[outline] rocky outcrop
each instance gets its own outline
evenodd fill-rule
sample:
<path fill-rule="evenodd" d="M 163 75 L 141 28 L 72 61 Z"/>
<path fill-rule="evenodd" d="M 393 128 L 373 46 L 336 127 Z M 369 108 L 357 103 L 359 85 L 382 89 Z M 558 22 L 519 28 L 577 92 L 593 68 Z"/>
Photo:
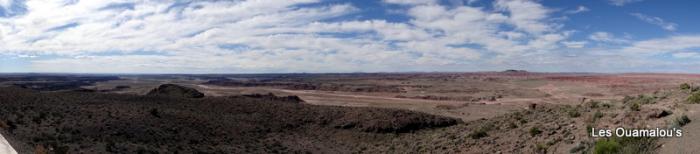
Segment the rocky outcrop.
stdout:
<path fill-rule="evenodd" d="M 178 85 L 172 84 L 164 84 L 150 91 L 147 95 L 156 96 L 165 96 L 174 97 L 193 98 L 201 98 L 205 96 L 204 94 L 193 88 L 186 87 Z"/>

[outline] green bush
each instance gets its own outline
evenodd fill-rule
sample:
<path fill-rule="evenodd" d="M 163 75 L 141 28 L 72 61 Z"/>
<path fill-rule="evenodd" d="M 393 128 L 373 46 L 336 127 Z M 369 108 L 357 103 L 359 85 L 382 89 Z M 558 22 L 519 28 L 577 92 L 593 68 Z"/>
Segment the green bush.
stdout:
<path fill-rule="evenodd" d="M 641 104 L 639 103 L 634 103 L 630 104 L 630 110 L 635 111 L 640 111 L 641 109 Z"/>
<path fill-rule="evenodd" d="M 531 127 L 529 131 L 529 133 L 531 136 L 535 136 L 542 133 L 541 129 L 540 131 L 539 128 L 535 127 Z"/>
<path fill-rule="evenodd" d="M 485 130 L 479 129 L 477 130 L 476 130 L 469 135 L 472 139 L 477 139 L 482 138 L 488 136 L 487 132 Z"/>
<path fill-rule="evenodd" d="M 578 113 L 578 110 L 574 108 L 573 108 L 571 109 L 570 109 L 567 111 L 569 116 L 573 118 L 579 117 L 581 115 L 579 111 Z"/>
<path fill-rule="evenodd" d="M 639 95 L 636 97 L 625 96 L 624 100 L 623 98 L 623 103 L 625 104 L 629 104 L 638 103 L 642 105 L 647 104 L 655 104 L 656 102 L 656 98 L 651 96 L 643 95 Z"/>
<path fill-rule="evenodd" d="M 580 151 L 584 150 L 586 147 L 582 144 L 578 144 L 578 145 L 574 147 L 569 150 L 569 153 L 578 153 Z"/>
<path fill-rule="evenodd" d="M 539 143 L 535 145 L 535 151 L 538 153 L 547 153 L 547 150 L 548 146 L 544 144 Z"/>
<path fill-rule="evenodd" d="M 517 124 L 513 123 L 515 122 L 511 122 L 508 124 L 508 128 L 513 129 L 518 127 Z"/>
<path fill-rule="evenodd" d="M 604 115 L 602 112 L 598 111 L 596 111 L 593 116 L 594 121 L 603 117 Z"/>
<path fill-rule="evenodd" d="M 673 121 L 673 125 L 672 123 L 673 127 L 674 127 L 678 128 L 684 126 L 692 121 L 686 116 L 688 115 L 683 115 L 679 117 L 676 117 Z"/>
<path fill-rule="evenodd" d="M 695 104 L 700 103 L 700 92 L 695 92 L 691 94 L 687 99 L 688 102 Z"/>
<path fill-rule="evenodd" d="M 683 90 L 687 90 L 691 89 L 691 87 L 688 83 L 684 83 L 680 85 L 680 89 Z"/>
<path fill-rule="evenodd" d="M 482 138 L 488 136 L 487 132 L 493 128 L 491 127 L 495 127 L 491 124 L 481 126 L 479 129 L 474 130 L 471 134 L 470 132 L 469 136 L 473 139 L 477 139 Z"/>
<path fill-rule="evenodd" d="M 614 137 L 616 138 L 602 139 L 598 140 L 595 144 L 593 154 L 605 154 L 626 153 L 634 154 L 639 153 L 655 153 L 656 148 L 658 147 L 656 144 L 656 138 L 646 137 Z"/>
<path fill-rule="evenodd" d="M 622 148 L 622 146 L 616 140 L 612 139 L 600 139 L 595 143 L 594 152 L 592 153 L 597 154 L 615 154 L 620 152 Z"/>
<path fill-rule="evenodd" d="M 599 106 L 599 104 L 600 102 L 593 100 L 591 101 L 589 101 L 589 107 L 592 108 L 598 108 Z"/>

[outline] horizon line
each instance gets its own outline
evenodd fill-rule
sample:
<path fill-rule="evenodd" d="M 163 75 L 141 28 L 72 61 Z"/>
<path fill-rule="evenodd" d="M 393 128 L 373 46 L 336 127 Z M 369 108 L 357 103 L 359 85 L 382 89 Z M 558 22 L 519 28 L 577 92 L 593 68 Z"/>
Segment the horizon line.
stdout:
<path fill-rule="evenodd" d="M 0 75 L 8 74 L 23 75 L 29 75 L 33 74 L 42 75 L 248 75 L 271 74 L 429 74 L 433 73 L 437 74 L 466 73 L 522 73 L 545 74 L 662 74 L 693 75 L 700 75 L 700 73 L 680 72 L 642 72 L 644 71 L 636 72 L 572 72 L 563 71 L 559 72 L 545 71 L 537 71 L 515 70 L 516 71 L 523 71 L 521 72 L 507 72 L 512 69 L 507 70 L 497 71 L 428 71 L 408 71 L 386 72 L 259 72 L 255 73 L 251 72 L 229 73 L 117 73 L 119 72 L 111 73 L 101 73 L 97 72 L 93 73 L 67 72 L 0 72 Z"/>

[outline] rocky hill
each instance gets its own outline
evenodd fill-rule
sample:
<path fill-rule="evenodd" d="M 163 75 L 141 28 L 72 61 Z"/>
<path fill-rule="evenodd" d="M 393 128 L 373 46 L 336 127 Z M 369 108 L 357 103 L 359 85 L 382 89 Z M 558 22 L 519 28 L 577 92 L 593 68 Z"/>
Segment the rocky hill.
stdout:
<path fill-rule="evenodd" d="M 0 88 L 0 131 L 19 153 L 193 153 L 263 153 L 296 152 L 349 153 L 374 144 L 386 144 L 398 135 L 450 126 L 458 124 L 458 120 L 449 118 L 402 110 L 388 109 L 318 106 L 299 103 L 298 97 L 283 97 L 271 95 L 253 95 L 222 97 L 206 97 L 198 99 L 175 97 L 184 94 L 189 97 L 200 96 L 195 91 L 178 86 L 166 85 L 158 88 L 150 96 L 69 91 L 57 92 L 42 92 L 12 87 Z"/>
<path fill-rule="evenodd" d="M 178 97 L 189 98 L 200 98 L 204 97 L 204 94 L 193 88 L 186 87 L 178 85 L 172 84 L 164 84 L 162 85 L 161 85 L 157 88 L 150 91 L 147 95 L 160 96 Z"/>

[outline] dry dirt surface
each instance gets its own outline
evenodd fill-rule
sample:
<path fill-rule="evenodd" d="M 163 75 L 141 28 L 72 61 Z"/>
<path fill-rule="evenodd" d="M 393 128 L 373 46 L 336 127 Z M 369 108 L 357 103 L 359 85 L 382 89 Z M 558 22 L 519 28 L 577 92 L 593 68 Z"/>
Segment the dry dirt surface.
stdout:
<path fill-rule="evenodd" d="M 699 141 L 700 135 L 693 132 L 700 126 L 696 120 L 700 118 L 700 109 L 687 99 L 699 89 L 700 76 L 687 74 L 605 74 L 583 73 L 533 73 L 522 71 L 503 72 L 455 73 L 386 73 L 364 74 L 279 74 L 122 76 L 118 78 L 81 85 L 79 90 L 36 89 L 44 92 L 29 91 L 21 94 L 35 97 L 60 95 L 60 99 L 32 100 L 42 102 L 83 102 L 79 100 L 98 100 L 80 103 L 74 108 L 58 108 L 56 112 L 72 113 L 78 111 L 94 114 L 101 113 L 102 122 L 89 127 L 113 135 L 115 141 L 131 143 L 117 146 L 116 150 L 171 152 L 220 152 L 267 153 L 272 152 L 385 153 L 594 153 L 600 144 L 606 144 L 607 139 L 590 137 L 590 128 L 668 128 L 672 126 L 686 130 L 683 138 L 641 139 L 614 139 L 621 153 L 678 153 L 697 151 L 690 141 Z M 133 138 L 120 136 L 135 133 L 115 130 L 123 127 L 125 119 L 116 117 L 128 117 L 138 120 L 136 126 L 167 137 L 173 130 L 158 130 L 164 128 L 175 128 L 180 134 L 185 127 L 171 123 L 187 124 L 195 132 L 210 132 L 215 134 L 200 134 L 212 139 L 182 142 L 194 136 L 181 136 L 155 139 L 143 135 Z M 206 98 L 178 98 L 162 96 L 143 96 L 163 84 L 175 84 L 202 92 Z M 36 142 L 24 137 L 28 142 L 15 148 L 20 151 L 65 146 L 72 150 L 79 149 L 107 150 L 60 144 L 53 142 Z M 12 113 L 35 114 L 36 109 L 16 104 L 15 108 L 22 109 Z M 113 146 L 104 142 L 114 140 L 94 137 L 99 147 Z M 686 115 L 692 122 L 677 127 L 678 119 Z M 31 124 L 32 129 L 46 127 L 53 121 L 47 123 Z M 681 83 L 689 83 L 691 89 L 680 89 Z M 25 121 L 32 121 L 36 116 L 24 116 Z M 59 129 L 47 134 L 66 134 Z M 233 127 L 238 131 L 220 130 L 224 127 Z M 5 135 L 12 143 L 16 135 Z M 110 102 L 106 99 L 116 99 L 118 103 Z M 217 117 L 211 123 L 206 119 Z M 234 138 L 230 136 L 251 136 Z M 125 111 L 116 108 L 130 109 Z"/>
<path fill-rule="evenodd" d="M 700 76 L 684 74 L 602 74 L 580 73 L 539 73 L 517 72 L 485 72 L 481 73 L 432 73 L 400 74 L 359 74 L 349 75 L 345 74 L 307 75 L 264 75 L 223 77 L 201 83 L 191 82 L 186 84 L 198 89 L 208 95 L 219 96 L 259 93 L 274 93 L 280 95 L 295 95 L 300 97 L 310 104 L 321 105 L 365 107 L 395 108 L 459 118 L 465 121 L 477 120 L 483 118 L 489 118 L 525 108 L 527 104 L 536 103 L 575 105 L 579 104 L 583 101 L 592 99 L 609 101 L 622 99 L 626 96 L 633 96 L 652 93 L 663 90 L 677 88 L 680 83 L 694 83 L 700 81 Z M 349 87 L 370 87 L 374 85 L 381 87 L 394 87 L 400 90 L 376 91 L 358 91 L 318 89 L 309 88 L 303 89 L 288 86 L 300 84 Z"/>

